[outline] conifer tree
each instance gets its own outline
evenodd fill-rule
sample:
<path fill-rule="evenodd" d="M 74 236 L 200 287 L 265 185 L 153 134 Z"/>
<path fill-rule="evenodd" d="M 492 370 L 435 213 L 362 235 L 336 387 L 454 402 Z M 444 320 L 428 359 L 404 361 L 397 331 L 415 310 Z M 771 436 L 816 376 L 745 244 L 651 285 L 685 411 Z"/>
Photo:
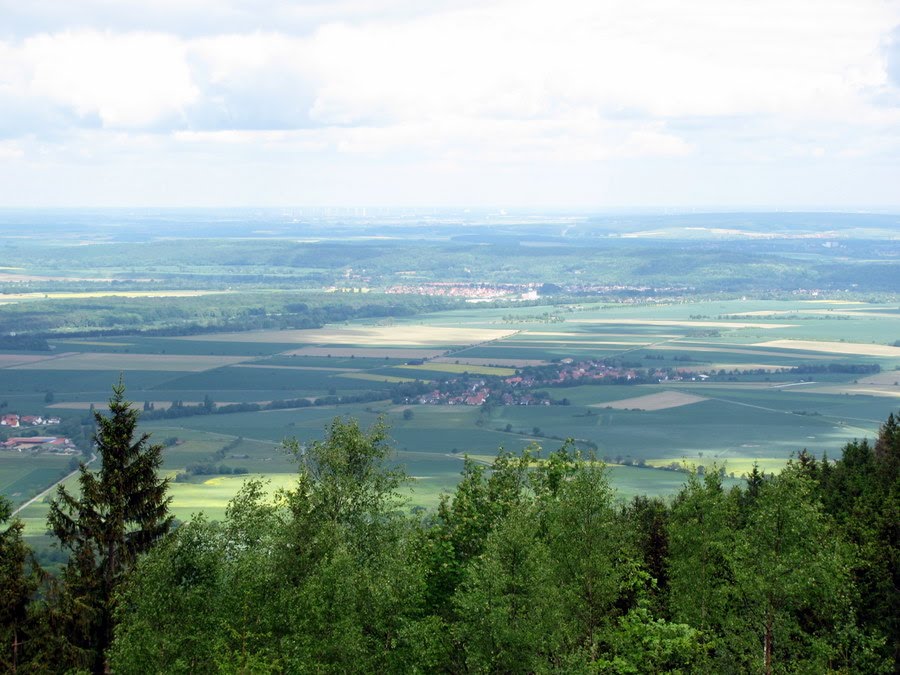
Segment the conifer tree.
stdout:
<path fill-rule="evenodd" d="M 28 638 L 28 606 L 38 586 L 40 571 L 30 551 L 23 541 L 23 523 L 17 519 L 12 519 L 12 504 L 0 495 L 0 590 L 3 596 L 0 605 L 0 669 L 9 672 L 16 672 L 23 659 L 23 648 Z"/>
<path fill-rule="evenodd" d="M 166 497 L 168 480 L 159 478 L 157 472 L 161 464 L 162 445 L 148 445 L 149 434 L 136 434 L 138 413 L 125 398 L 125 387 L 121 380 L 113 387 L 108 416 L 94 412 L 97 428 L 94 438 L 101 465 L 99 472 L 93 473 L 82 463 L 79 477 L 80 495 L 73 495 L 61 484 L 50 508 L 48 523 L 63 547 L 72 553 L 64 577 L 65 582 L 61 602 L 68 607 L 62 636 L 68 643 L 66 653 L 78 655 L 79 663 L 101 673 L 105 667 L 105 652 L 112 639 L 115 592 L 139 554 L 146 551 L 169 530 L 173 517 L 167 512 L 170 499 Z"/>

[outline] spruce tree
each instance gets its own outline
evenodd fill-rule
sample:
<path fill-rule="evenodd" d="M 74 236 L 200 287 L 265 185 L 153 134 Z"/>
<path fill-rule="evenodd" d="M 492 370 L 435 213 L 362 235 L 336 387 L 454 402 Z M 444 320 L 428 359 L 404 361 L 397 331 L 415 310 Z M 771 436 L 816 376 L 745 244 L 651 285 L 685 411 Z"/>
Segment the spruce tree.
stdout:
<path fill-rule="evenodd" d="M 105 653 L 113 636 L 115 592 L 139 554 L 146 551 L 169 530 L 173 517 L 168 513 L 167 480 L 158 477 L 162 446 L 148 444 L 149 434 L 136 434 L 138 413 L 125 398 L 125 387 L 121 380 L 113 388 L 108 417 L 96 412 L 95 450 L 101 461 L 100 470 L 95 474 L 82 463 L 79 477 L 80 495 L 73 495 L 61 484 L 51 505 L 48 522 L 52 531 L 71 555 L 64 577 L 63 603 L 70 608 L 63 630 L 68 654 L 78 655 L 78 664 L 102 673 L 105 668 Z"/>
<path fill-rule="evenodd" d="M 0 604 L 0 670 L 7 672 L 16 672 L 23 661 L 24 647 L 28 641 L 30 629 L 28 607 L 39 585 L 40 570 L 33 558 L 32 554 L 23 540 L 23 522 L 12 516 L 12 504 L 0 495 L 0 593 L 2 597 Z"/>

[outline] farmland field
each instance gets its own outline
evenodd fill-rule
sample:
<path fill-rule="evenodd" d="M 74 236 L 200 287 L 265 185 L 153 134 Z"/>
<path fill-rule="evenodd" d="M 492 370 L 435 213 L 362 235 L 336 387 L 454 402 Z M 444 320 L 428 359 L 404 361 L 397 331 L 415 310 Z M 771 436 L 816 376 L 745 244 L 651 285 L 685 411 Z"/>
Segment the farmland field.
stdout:
<path fill-rule="evenodd" d="M 374 326 L 270 332 L 267 331 L 217 334 L 217 340 L 224 341 L 251 342 L 282 342 L 306 344 L 348 345 L 365 346 L 421 346 L 467 344 L 497 339 L 510 335 L 515 331 L 430 325 L 404 325 L 400 326 Z M 203 340 L 202 336 L 184 339 Z"/>
<path fill-rule="evenodd" d="M 707 400 L 703 397 L 680 392 L 660 392 L 631 398 L 608 402 L 594 405 L 612 409 L 623 410 L 631 409 L 645 411 L 663 410 L 682 406 Z"/>
<path fill-rule="evenodd" d="M 479 374 L 503 376 L 510 376 L 516 373 L 515 368 L 480 365 L 430 362 L 428 365 L 405 365 L 399 366 L 399 368 L 414 371 L 425 371 L 445 373 L 454 373 L 458 374 L 467 372 L 473 374 Z"/>
<path fill-rule="evenodd" d="M 70 471 L 69 464 L 71 458 L 54 454 L 23 455 L 22 453 L 0 450 L 0 493 L 15 503 L 21 503 L 32 497 Z"/>
<path fill-rule="evenodd" d="M 563 317 L 552 325 L 520 319 L 510 328 L 509 317 L 526 316 L 525 309 L 483 307 L 434 312 L 388 326 L 360 320 L 313 330 L 264 331 L 173 337 L 133 337 L 109 339 L 53 339 L 53 354 L 7 353 L 0 357 L 0 396 L 23 411 L 83 414 L 91 403 L 101 408 L 111 385 L 123 371 L 129 398 L 158 414 L 141 425 L 157 442 L 166 442 L 163 471 L 172 478 L 190 466 L 213 462 L 246 471 L 246 475 L 192 476 L 172 484 L 173 509 L 180 519 L 200 511 L 219 519 L 228 500 L 248 476 L 268 479 L 270 491 L 291 484 L 296 467 L 280 447 L 286 437 L 305 442 L 319 438 L 334 415 L 351 416 L 368 426 L 381 417 L 389 424 L 396 461 L 413 479 L 405 493 L 410 505 L 435 506 L 442 491 L 452 489 L 467 454 L 487 463 L 500 447 L 517 452 L 533 442 L 550 451 L 572 437 L 577 447 L 611 463 L 611 479 L 624 498 L 638 493 L 673 494 L 685 475 L 664 468 L 685 465 L 721 466 L 737 482 L 756 462 L 765 471 L 777 471 L 799 449 L 834 456 L 848 440 L 872 436 L 886 416 L 900 406 L 900 314 L 893 305 L 868 303 L 735 300 L 651 305 L 587 304 L 526 308 L 532 314 L 546 311 Z M 562 405 L 505 405 L 487 398 L 488 405 L 428 405 L 393 400 L 394 388 L 418 381 L 438 383 L 455 377 L 508 378 L 525 368 L 580 363 L 595 359 L 640 373 L 665 372 L 655 379 L 574 382 L 537 387 Z M 17 502 L 54 479 L 57 464 L 36 457 L 32 466 L 0 462 L 0 489 Z M 175 400 L 188 407 L 210 399 L 217 405 L 252 404 L 260 409 L 169 418 L 160 416 Z M 37 503 L 22 512 L 31 533 L 38 533 L 46 504 Z M 305 401 L 304 407 L 264 409 L 277 400 Z"/>
<path fill-rule="evenodd" d="M 244 360 L 244 357 L 167 355 L 147 354 L 115 354 L 82 352 L 61 354 L 55 357 L 23 364 L 11 365 L 9 369 L 30 370 L 125 370 L 191 372 L 197 372 L 234 364 Z"/>

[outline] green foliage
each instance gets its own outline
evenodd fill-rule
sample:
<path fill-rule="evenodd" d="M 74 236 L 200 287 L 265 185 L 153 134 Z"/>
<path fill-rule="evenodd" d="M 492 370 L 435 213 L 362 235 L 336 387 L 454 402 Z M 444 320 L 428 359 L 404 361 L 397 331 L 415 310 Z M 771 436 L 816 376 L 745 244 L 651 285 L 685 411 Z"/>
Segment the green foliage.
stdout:
<path fill-rule="evenodd" d="M 726 610 L 730 601 L 729 592 L 733 584 L 728 558 L 733 549 L 735 533 L 734 527 L 736 510 L 724 492 L 718 472 L 710 472 L 701 477 L 693 472 L 688 477 L 686 484 L 673 503 L 669 531 L 670 608 L 674 620 L 692 625 L 710 634 L 721 634 L 725 629 Z"/>
<path fill-rule="evenodd" d="M 544 458 L 536 445 L 519 454 L 500 451 L 490 467 L 466 458 L 461 481 L 435 512 L 416 518 L 405 514 L 399 494 L 407 478 L 389 462 L 391 450 L 383 421 L 365 430 L 355 420 L 333 419 L 323 441 L 287 443 L 299 463 L 296 485 L 270 500 L 264 483 L 249 480 L 230 503 L 221 523 L 198 517 L 164 537 L 119 574 L 110 604 L 95 603 L 106 583 L 95 546 L 75 546 L 61 586 L 47 586 L 48 601 L 35 612 L 26 608 L 35 588 L 15 524 L 4 533 L 0 571 L 17 590 L 16 620 L 4 615 L 4 640 L 11 624 L 45 647 L 24 657 L 34 669 L 52 669 L 56 663 L 102 668 L 91 656 L 103 611 L 111 606 L 115 637 L 107 661 L 114 672 L 294 672 L 303 673 L 410 672 L 720 673 L 892 672 L 891 629 L 897 619 L 890 573 L 896 532 L 897 427 L 891 416 L 874 444 L 849 445 L 846 458 L 832 464 L 803 453 L 779 476 L 754 475 L 745 488 L 725 491 L 718 471 L 689 474 L 682 490 L 670 503 L 646 498 L 617 503 L 604 463 L 580 455 L 570 442 Z"/>
<path fill-rule="evenodd" d="M 326 440 L 306 445 L 288 443 L 299 461 L 298 483 L 273 505 L 265 505 L 262 485 L 250 481 L 230 504 L 224 524 L 192 523 L 179 530 L 140 564 L 123 598 L 120 629 L 111 662 L 124 673 L 144 668 L 188 672 L 200 664 L 212 671 L 367 672 L 424 669 L 442 659 L 441 625 L 423 613 L 424 578 L 411 547 L 411 524 L 399 513 L 397 491 L 405 477 L 385 463 L 389 451 L 383 424 L 363 432 L 356 422 L 337 419 L 329 426 Z M 191 616 L 193 603 L 203 601 L 211 608 L 186 639 L 182 616 Z M 147 608 L 143 599 L 148 596 L 160 600 Z M 170 629 L 160 617 L 173 618 Z"/>
<path fill-rule="evenodd" d="M 860 624 L 869 628 L 874 644 L 880 641 L 883 647 L 874 650 L 892 663 L 895 670 L 900 667 L 900 642 L 896 638 L 900 631 L 900 534 L 900 432 L 896 416 L 891 413 L 879 431 L 874 447 L 864 440 L 846 445 L 841 459 L 832 466 L 826 459 L 821 462 L 819 470 L 819 486 L 826 511 L 839 523 L 839 531 L 856 547 L 857 556 L 853 569 L 853 576 L 860 595 L 858 606 Z M 813 471 L 807 466 L 807 474 Z"/>
<path fill-rule="evenodd" d="M 325 441 L 315 441 L 302 448 L 297 442 L 289 443 L 299 462 L 298 486 L 284 495 L 290 516 L 278 555 L 286 581 L 280 601 L 289 632 L 282 642 L 288 669 L 330 671 L 396 669 L 398 663 L 407 663 L 414 655 L 409 639 L 428 630 L 417 624 L 424 596 L 424 577 L 410 544 L 410 525 L 400 512 L 399 489 L 406 480 L 404 473 L 386 463 L 390 452 L 384 424 L 380 421 L 367 431 L 362 431 L 356 421 L 337 419 L 328 426 Z"/>
<path fill-rule="evenodd" d="M 702 633 L 689 625 L 681 623 L 670 623 L 662 619 L 654 618 L 651 612 L 643 606 L 631 611 L 620 619 L 611 639 L 610 651 L 602 656 L 595 664 L 598 672 L 619 674 L 668 673 L 674 674 L 702 672 L 705 666 L 708 646 L 702 639 Z"/>
<path fill-rule="evenodd" d="M 11 521 L 12 507 L 9 501 L 0 496 L 0 587 L 4 599 L 0 603 L 0 669 L 9 672 L 15 672 L 24 659 L 33 626 L 29 620 L 28 605 L 39 584 L 40 571 L 22 536 L 23 524 L 17 518 Z"/>
<path fill-rule="evenodd" d="M 233 500 L 224 523 L 210 523 L 201 517 L 181 527 L 141 560 L 129 583 L 123 587 L 118 603 L 116 639 L 110 653 L 110 663 L 114 671 L 126 673 L 149 672 L 266 672 L 279 670 L 280 656 L 273 649 L 273 639 L 279 624 L 277 615 L 272 611 L 271 592 L 278 585 L 277 570 L 273 563 L 276 533 L 282 522 L 277 508 L 264 503 L 263 486 L 257 481 L 249 481 Z"/>
<path fill-rule="evenodd" d="M 553 566 L 548 547 L 540 538 L 536 514 L 530 509 L 522 509 L 510 515 L 488 536 L 483 554 L 474 561 L 454 598 L 457 617 L 456 638 L 461 646 L 466 667 L 474 672 L 535 672 L 546 668 L 550 657 L 557 654 L 561 640 L 560 625 L 562 618 L 559 599 L 551 578 Z"/>
<path fill-rule="evenodd" d="M 744 656 L 747 668 L 756 667 L 768 672 L 784 670 L 787 666 L 821 672 L 840 663 L 848 645 L 842 643 L 852 622 L 851 607 L 851 550 L 836 536 L 813 493 L 813 483 L 797 471 L 789 468 L 763 486 L 746 527 L 739 533 L 731 559 L 737 599 L 742 608 L 741 617 L 747 630 L 757 638 Z M 757 661 L 762 648 L 762 662 Z"/>
<path fill-rule="evenodd" d="M 560 589 L 564 636 L 569 646 L 583 650 L 593 660 L 599 657 L 603 641 L 612 621 L 632 604 L 634 592 L 637 588 L 638 565 L 613 502 L 614 494 L 609 485 L 605 465 L 592 460 L 587 461 L 575 456 L 571 476 L 560 484 L 555 497 L 545 505 L 548 547 L 554 563 L 553 583 Z"/>

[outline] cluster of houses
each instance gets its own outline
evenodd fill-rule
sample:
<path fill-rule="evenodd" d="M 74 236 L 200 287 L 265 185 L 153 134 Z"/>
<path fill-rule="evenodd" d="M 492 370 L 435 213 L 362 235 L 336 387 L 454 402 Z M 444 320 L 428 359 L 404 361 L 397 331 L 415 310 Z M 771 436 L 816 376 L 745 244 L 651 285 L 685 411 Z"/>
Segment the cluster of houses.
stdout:
<path fill-rule="evenodd" d="M 632 368 L 625 368 L 608 365 L 601 361 L 592 360 L 577 362 L 570 358 L 564 358 L 561 362 L 554 376 L 542 380 L 538 384 L 559 384 L 573 381 L 586 380 L 619 379 L 630 381 L 638 377 L 637 371 Z M 530 385 L 535 384 L 533 377 Z"/>
<path fill-rule="evenodd" d="M 69 438 L 54 436 L 24 436 L 20 437 L 11 437 L 4 441 L 0 442 L 0 449 L 22 452 L 50 452 L 66 454 L 78 453 L 77 449 Z M 44 417 L 40 415 L 29 415 L 5 414 L 0 417 L 0 427 L 9 429 L 16 428 L 58 425 L 62 421 L 57 417 Z"/>
<path fill-rule="evenodd" d="M 478 383 L 474 383 L 463 393 L 452 394 L 451 392 L 436 389 L 423 395 L 418 398 L 418 402 L 422 404 L 433 405 L 460 405 L 479 406 L 485 403 L 491 393 L 483 381 Z"/>
<path fill-rule="evenodd" d="M 648 370 L 646 375 L 633 368 L 610 366 L 601 361 L 592 360 L 576 362 L 570 358 L 564 358 L 554 373 L 548 377 L 524 379 L 522 383 L 528 386 L 562 384 L 583 381 L 595 381 L 609 379 L 630 382 L 643 378 L 652 382 L 704 381 L 710 376 L 697 370 L 687 368 L 681 369 L 662 369 Z"/>
<path fill-rule="evenodd" d="M 387 288 L 385 292 L 389 294 L 408 294 L 465 298 L 471 301 L 483 301 L 514 296 L 518 296 L 522 299 L 537 299 L 538 295 L 536 284 L 507 284 L 474 282 L 470 283 L 446 282 L 426 282 L 397 285 Z"/>
<path fill-rule="evenodd" d="M 488 402 L 499 405 L 539 405 L 568 404 L 566 399 L 554 400 L 545 392 L 535 390 L 541 387 L 563 387 L 581 384 L 597 383 L 689 381 L 702 381 L 708 378 L 708 374 L 686 370 L 639 370 L 634 368 L 611 365 L 599 360 L 576 361 L 571 358 L 565 358 L 558 362 L 542 366 L 522 368 L 516 375 L 507 377 L 488 377 L 466 374 L 437 383 L 433 390 L 406 400 L 427 405 L 453 405 L 480 406 Z"/>
<path fill-rule="evenodd" d="M 78 452 L 70 438 L 50 436 L 34 436 L 32 437 L 12 437 L 1 443 L 0 445 L 4 450 L 23 452 L 51 452 L 65 454 L 73 454 Z"/>
<path fill-rule="evenodd" d="M 61 420 L 57 417 L 43 417 L 39 415 L 27 415 L 7 414 L 0 417 L 0 426 L 11 428 L 17 428 L 25 426 L 34 426 L 55 425 L 60 424 Z"/>
<path fill-rule="evenodd" d="M 504 379 L 498 382 L 489 382 L 483 378 L 465 382 L 465 388 L 460 392 L 458 384 L 462 378 L 456 378 L 445 383 L 445 388 L 437 388 L 418 397 L 417 402 L 426 405 L 454 405 L 481 406 L 490 399 L 501 405 L 551 405 L 551 400 L 546 397 L 537 396 L 526 389 L 515 389 L 512 380 L 523 380 L 517 377 Z"/>

